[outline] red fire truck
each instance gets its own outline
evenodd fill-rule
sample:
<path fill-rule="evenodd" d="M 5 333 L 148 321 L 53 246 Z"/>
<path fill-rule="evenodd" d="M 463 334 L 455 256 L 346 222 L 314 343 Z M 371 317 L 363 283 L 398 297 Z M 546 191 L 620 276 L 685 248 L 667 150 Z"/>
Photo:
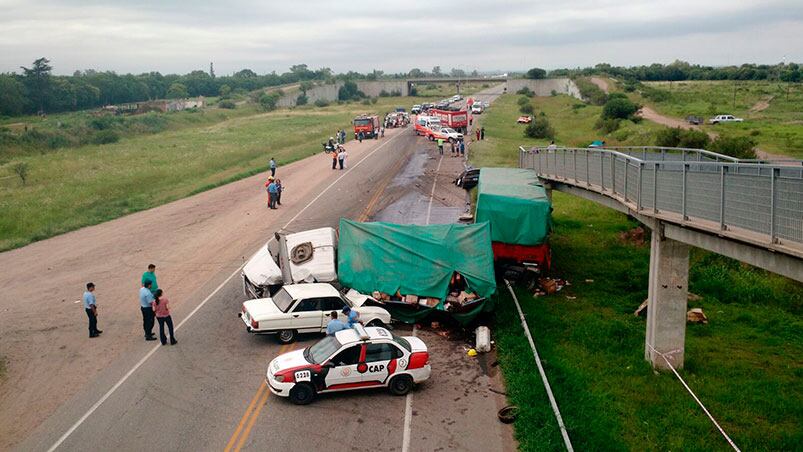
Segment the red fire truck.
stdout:
<path fill-rule="evenodd" d="M 442 126 L 454 129 L 462 133 L 466 133 L 468 122 L 468 114 L 466 110 L 456 111 L 431 109 L 427 112 L 431 116 L 439 117 Z"/>
<path fill-rule="evenodd" d="M 358 138 L 359 133 L 363 132 L 363 138 L 378 138 L 380 130 L 380 125 L 378 116 L 374 115 L 361 115 L 356 117 L 353 121 L 354 134 L 355 138 Z"/>

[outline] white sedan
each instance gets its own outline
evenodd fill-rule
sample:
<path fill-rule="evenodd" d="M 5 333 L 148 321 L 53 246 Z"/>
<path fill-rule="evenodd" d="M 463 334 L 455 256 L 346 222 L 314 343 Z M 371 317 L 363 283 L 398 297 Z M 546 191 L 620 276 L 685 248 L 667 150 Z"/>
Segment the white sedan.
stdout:
<path fill-rule="evenodd" d="M 289 397 L 292 402 L 302 405 L 312 402 L 317 394 L 331 392 L 376 387 L 387 387 L 394 395 L 406 395 L 418 383 L 428 379 L 431 374 L 428 351 L 424 342 L 415 337 L 401 337 L 394 335 L 384 328 L 374 327 L 364 328 L 358 324 L 352 329 L 339 331 L 333 336 L 328 336 L 312 346 L 280 355 L 269 363 L 266 375 L 266 382 L 273 393 L 282 397 Z"/>
<path fill-rule="evenodd" d="M 240 314 L 248 332 L 258 334 L 276 334 L 280 343 L 292 343 L 299 333 L 324 333 L 332 311 L 340 312 L 346 306 L 358 312 L 360 321 L 365 325 L 382 326 L 391 322 L 391 315 L 381 307 L 363 305 L 370 298 L 351 290 L 345 298 L 332 285 L 324 283 L 285 285 L 270 298 L 263 298 L 244 301 Z"/>

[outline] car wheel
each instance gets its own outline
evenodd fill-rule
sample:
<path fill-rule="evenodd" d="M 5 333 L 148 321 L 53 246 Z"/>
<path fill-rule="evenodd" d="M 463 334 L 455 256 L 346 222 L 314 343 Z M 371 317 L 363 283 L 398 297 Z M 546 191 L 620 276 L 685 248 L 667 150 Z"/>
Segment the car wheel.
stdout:
<path fill-rule="evenodd" d="M 404 374 L 392 378 L 389 384 L 389 389 L 392 394 L 402 396 L 400 395 L 405 395 L 411 391 L 413 387 L 413 382 L 412 378 L 408 375 Z"/>
<path fill-rule="evenodd" d="M 367 324 L 367 326 L 372 327 L 384 327 L 384 323 L 379 319 L 374 319 Z"/>
<path fill-rule="evenodd" d="M 287 344 L 293 342 L 295 339 L 297 334 L 295 330 L 282 330 L 277 334 L 277 338 L 280 343 Z"/>
<path fill-rule="evenodd" d="M 306 383 L 298 383 L 289 391 L 289 397 L 292 402 L 298 405 L 305 405 L 311 403 L 314 399 L 316 394 L 314 388 L 310 384 Z"/>

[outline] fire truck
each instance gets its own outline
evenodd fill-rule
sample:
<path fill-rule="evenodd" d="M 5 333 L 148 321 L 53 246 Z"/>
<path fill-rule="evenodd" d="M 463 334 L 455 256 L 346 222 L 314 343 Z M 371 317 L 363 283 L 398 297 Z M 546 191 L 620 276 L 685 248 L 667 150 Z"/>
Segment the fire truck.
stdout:
<path fill-rule="evenodd" d="M 468 114 L 466 110 L 457 111 L 430 109 L 428 112 L 429 115 L 439 118 L 442 126 L 451 128 L 460 132 L 465 133 L 468 126 Z"/>
<path fill-rule="evenodd" d="M 374 115 L 359 115 L 353 121 L 354 135 L 356 140 L 358 136 L 361 131 L 364 138 L 378 138 L 380 130 L 380 124 L 378 116 Z"/>

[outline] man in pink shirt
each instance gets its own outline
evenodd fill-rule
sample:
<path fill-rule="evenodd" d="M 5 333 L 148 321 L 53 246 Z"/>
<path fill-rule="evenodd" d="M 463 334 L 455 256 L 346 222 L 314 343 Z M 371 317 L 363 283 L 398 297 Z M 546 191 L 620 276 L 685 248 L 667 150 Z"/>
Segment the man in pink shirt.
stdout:
<path fill-rule="evenodd" d="M 171 345 L 175 345 L 177 341 L 174 334 L 174 328 L 172 318 L 169 309 L 169 300 L 163 296 L 163 291 L 159 288 L 154 295 L 154 300 L 151 304 L 152 307 L 159 325 L 160 338 L 162 345 L 166 345 L 167 339 L 164 330 L 165 325 L 166 323 L 169 331 Z"/>

